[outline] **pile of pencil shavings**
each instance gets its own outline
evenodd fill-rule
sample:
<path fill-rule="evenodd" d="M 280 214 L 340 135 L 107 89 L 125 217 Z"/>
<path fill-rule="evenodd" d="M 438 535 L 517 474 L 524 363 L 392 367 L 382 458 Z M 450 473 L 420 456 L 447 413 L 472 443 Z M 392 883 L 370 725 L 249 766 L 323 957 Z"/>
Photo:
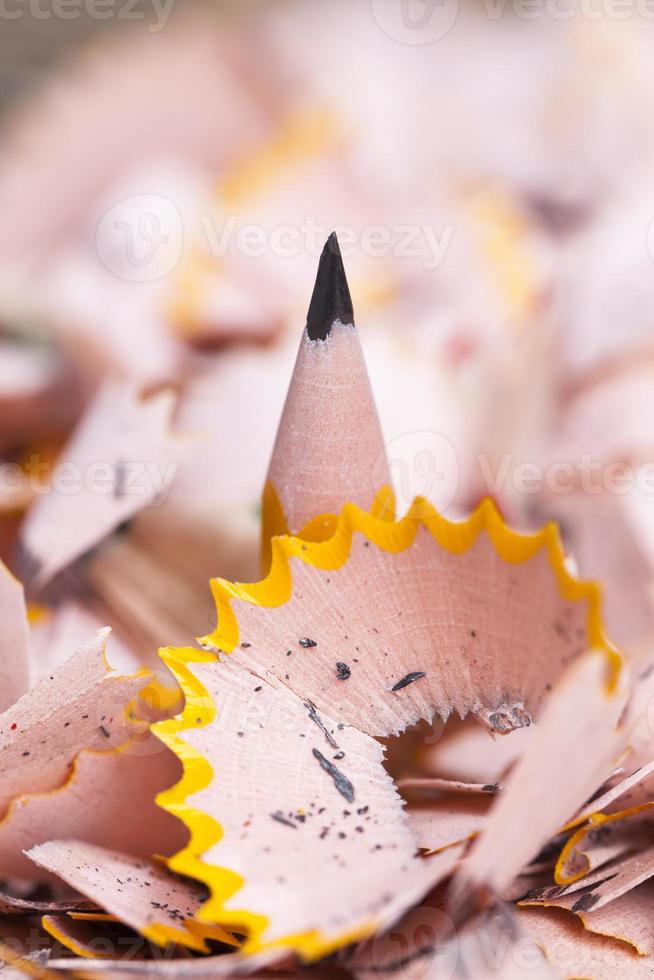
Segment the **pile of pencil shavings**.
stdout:
<path fill-rule="evenodd" d="M 83 966 L 107 977 L 302 973 L 333 968 L 363 977 L 377 973 L 468 977 L 649 976 L 654 949 L 652 825 L 654 746 L 647 718 L 652 672 L 632 666 L 604 634 L 598 586 L 571 575 L 554 525 L 530 535 L 512 531 L 489 500 L 462 522 L 450 522 L 419 497 L 404 516 L 396 517 L 388 464 L 335 236 L 326 244 L 263 495 L 262 579 L 247 586 L 213 577 L 201 598 L 191 596 L 185 569 L 217 562 L 209 547 L 179 556 L 176 575 L 156 574 L 132 495 L 42 498 L 20 531 L 19 556 L 30 591 L 45 590 L 64 574 L 93 602 L 68 601 L 66 622 L 78 628 L 103 615 L 146 643 L 163 621 L 175 643 L 184 602 L 201 618 L 208 599 L 215 628 L 194 645 L 168 645 L 147 661 L 114 644 L 121 669 L 112 669 L 105 655 L 109 629 L 98 629 L 73 655 L 31 684 L 28 645 L 42 627 L 34 603 L 27 612 L 21 584 L 3 569 L 0 579 L 0 639 L 2 680 L 0 865 L 7 892 L 0 896 L 3 957 L 17 971 L 52 976 Z M 97 401 L 67 452 L 80 463 L 98 451 L 116 463 L 145 449 L 163 463 L 175 449 L 167 397 L 136 398 L 113 390 Z M 117 585 L 116 568 L 139 583 L 133 592 Z"/>

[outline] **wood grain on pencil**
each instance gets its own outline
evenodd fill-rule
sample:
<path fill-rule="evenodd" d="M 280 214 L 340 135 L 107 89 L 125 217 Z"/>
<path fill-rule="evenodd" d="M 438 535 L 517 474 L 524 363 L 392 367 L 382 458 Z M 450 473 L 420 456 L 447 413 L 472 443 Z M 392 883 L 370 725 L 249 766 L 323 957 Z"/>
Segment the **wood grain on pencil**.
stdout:
<path fill-rule="evenodd" d="M 273 534 L 299 531 L 316 515 L 338 512 L 344 503 L 350 501 L 369 509 L 379 488 L 391 484 L 383 437 L 354 320 L 352 303 L 336 236 L 332 234 L 323 249 L 311 303 L 272 456 L 264 496 L 263 542 Z"/>

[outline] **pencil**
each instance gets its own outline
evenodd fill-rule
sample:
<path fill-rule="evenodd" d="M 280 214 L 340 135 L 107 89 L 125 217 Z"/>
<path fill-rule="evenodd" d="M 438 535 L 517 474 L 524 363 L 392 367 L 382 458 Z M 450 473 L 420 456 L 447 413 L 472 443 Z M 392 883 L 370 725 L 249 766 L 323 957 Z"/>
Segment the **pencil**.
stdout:
<path fill-rule="evenodd" d="M 379 490 L 390 486 L 390 477 L 383 436 L 354 319 L 353 307 L 337 236 L 332 232 L 323 248 L 303 334 L 273 450 L 263 496 L 262 549 L 263 565 L 267 569 L 271 536 L 284 533 L 300 533 L 321 514 L 337 514 L 345 502 L 353 502 L 369 510 Z"/>

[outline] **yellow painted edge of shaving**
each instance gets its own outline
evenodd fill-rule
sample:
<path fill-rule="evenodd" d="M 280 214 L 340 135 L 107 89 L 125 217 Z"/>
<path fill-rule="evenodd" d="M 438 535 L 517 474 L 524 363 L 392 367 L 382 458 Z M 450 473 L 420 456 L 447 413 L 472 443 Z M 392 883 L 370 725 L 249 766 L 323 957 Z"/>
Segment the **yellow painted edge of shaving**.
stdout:
<path fill-rule="evenodd" d="M 51 915 L 43 915 L 41 919 L 41 924 L 45 932 L 62 945 L 67 950 L 80 957 L 88 959 L 107 959 L 107 956 L 91 950 L 86 946 L 78 941 L 72 936 L 63 931 L 60 927 L 56 917 Z"/>
<path fill-rule="evenodd" d="M 191 933 L 191 938 L 181 929 L 155 924 L 150 931 L 150 935 L 143 934 L 146 938 L 163 947 L 171 943 L 178 943 L 197 952 L 209 953 L 209 949 L 205 944 L 206 939 L 217 940 L 231 946 L 239 946 L 234 938 L 219 927 L 204 924 L 192 919 L 186 918 L 183 924 Z M 95 959 L 106 959 L 111 957 L 104 953 L 91 950 L 61 928 L 58 917 L 47 914 L 40 919 L 44 930 L 67 949 L 80 957 Z M 70 914 L 70 918 L 75 921 L 121 923 L 121 919 L 113 915 L 92 914 Z"/>
<path fill-rule="evenodd" d="M 592 814 L 588 820 L 569 837 L 562 849 L 555 865 L 554 878 L 556 883 L 560 885 L 569 885 L 586 876 L 590 870 L 589 866 L 577 872 L 569 875 L 565 871 L 565 866 L 571 853 L 591 831 L 601 825 L 611 823 L 625 819 L 654 807 L 654 801 L 649 801 L 609 814 L 599 812 Z M 581 849 L 580 853 L 586 856 L 585 852 Z"/>
<path fill-rule="evenodd" d="M 601 615 L 601 593 L 598 583 L 576 580 L 565 566 L 565 557 L 556 525 L 551 522 L 537 533 L 521 534 L 508 528 L 491 499 L 484 500 L 466 521 L 452 522 L 440 515 L 426 500 L 417 497 L 404 517 L 395 521 L 377 515 L 384 510 L 376 504 L 370 513 L 350 503 L 344 506 L 329 539 L 315 541 L 289 536 L 273 538 L 271 568 L 265 579 L 253 584 L 230 583 L 222 579 L 210 580 L 220 625 L 199 643 L 230 653 L 239 642 L 238 624 L 231 604 L 234 599 L 266 607 L 280 606 L 290 598 L 292 589 L 291 557 L 322 570 L 337 570 L 347 562 L 355 532 L 388 553 L 398 553 L 411 547 L 419 528 L 424 527 L 441 547 L 456 555 L 469 550 L 481 532 L 486 532 L 498 556 L 508 563 L 520 564 L 545 548 L 561 595 L 567 600 L 588 602 L 588 647 L 604 652 L 608 664 L 607 689 L 615 690 L 622 667 L 621 653 L 605 638 Z M 221 839 L 223 831 L 217 820 L 187 804 L 187 799 L 210 784 L 215 774 L 209 762 L 181 738 L 184 730 L 212 723 L 217 712 L 210 696 L 189 665 L 215 661 L 215 655 L 205 649 L 168 647 L 160 650 L 160 656 L 175 676 L 186 696 L 185 710 L 176 718 L 154 725 L 152 730 L 179 758 L 185 771 L 179 783 L 159 795 L 156 802 L 170 813 L 180 818 L 190 831 L 190 844 L 167 861 L 172 871 L 200 880 L 209 888 L 210 897 L 197 915 L 205 921 L 239 929 L 248 936 L 241 952 L 244 957 L 275 948 L 293 951 L 307 961 L 316 960 L 347 944 L 366 938 L 377 928 L 374 919 L 355 930 L 328 938 L 316 930 L 302 934 L 285 936 L 270 944 L 261 939 L 269 923 L 266 917 L 251 910 L 226 910 L 225 905 L 243 886 L 243 880 L 235 871 L 206 864 L 200 857 Z"/>
<path fill-rule="evenodd" d="M 117 923 L 121 921 L 118 917 L 112 914 L 101 912 L 79 912 L 71 911 L 67 913 L 69 918 L 75 921 L 98 922 L 108 922 Z"/>

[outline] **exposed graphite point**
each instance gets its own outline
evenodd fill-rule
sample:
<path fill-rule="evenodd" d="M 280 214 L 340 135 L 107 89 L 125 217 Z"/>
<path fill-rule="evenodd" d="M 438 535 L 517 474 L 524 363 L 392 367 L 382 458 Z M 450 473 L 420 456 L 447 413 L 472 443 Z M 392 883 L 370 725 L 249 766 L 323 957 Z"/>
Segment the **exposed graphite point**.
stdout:
<path fill-rule="evenodd" d="M 310 340 L 324 340 L 329 336 L 333 324 L 336 320 L 350 324 L 354 323 L 353 307 L 339 245 L 336 234 L 332 232 L 325 244 L 319 262 L 316 279 L 307 317 L 307 333 Z"/>

